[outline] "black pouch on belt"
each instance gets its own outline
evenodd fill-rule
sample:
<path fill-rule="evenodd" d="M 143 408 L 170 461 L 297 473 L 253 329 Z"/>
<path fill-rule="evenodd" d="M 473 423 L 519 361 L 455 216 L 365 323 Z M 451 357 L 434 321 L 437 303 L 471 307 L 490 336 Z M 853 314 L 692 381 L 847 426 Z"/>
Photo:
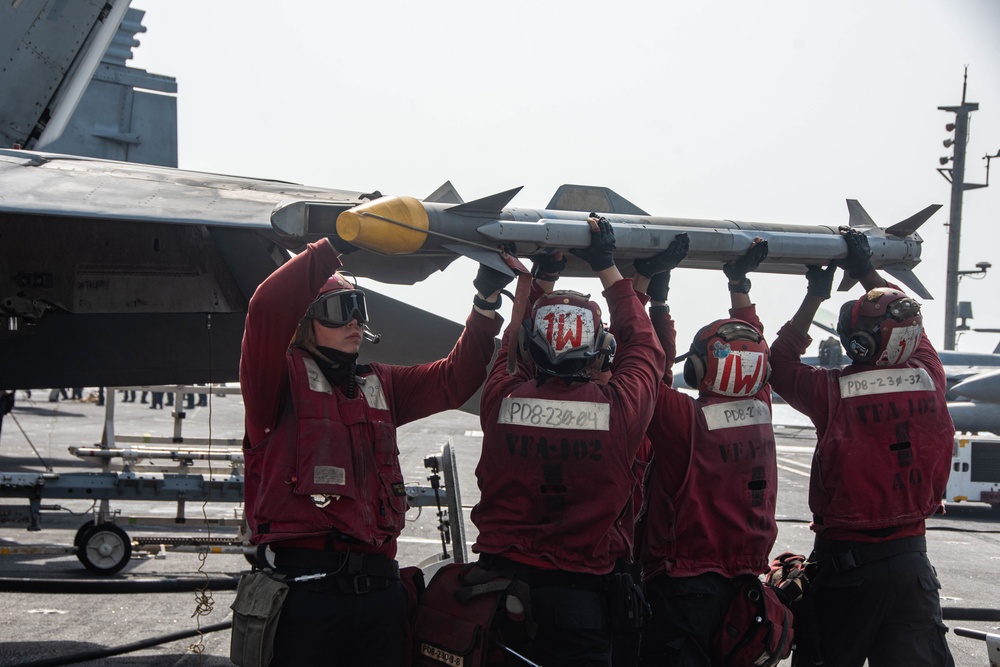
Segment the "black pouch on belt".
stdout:
<path fill-rule="evenodd" d="M 640 631 L 646 624 L 651 614 L 649 606 L 646 602 L 641 587 L 635 583 L 632 577 L 629 573 L 618 572 L 608 576 L 607 581 L 607 589 L 608 615 L 611 633 L 618 635 L 628 635 Z"/>
<path fill-rule="evenodd" d="M 235 599 L 231 606 L 233 618 L 230 653 L 231 662 L 240 667 L 266 667 L 270 664 L 273 653 L 274 639 L 283 602 L 288 592 L 288 585 L 262 571 L 256 571 L 241 577 Z"/>

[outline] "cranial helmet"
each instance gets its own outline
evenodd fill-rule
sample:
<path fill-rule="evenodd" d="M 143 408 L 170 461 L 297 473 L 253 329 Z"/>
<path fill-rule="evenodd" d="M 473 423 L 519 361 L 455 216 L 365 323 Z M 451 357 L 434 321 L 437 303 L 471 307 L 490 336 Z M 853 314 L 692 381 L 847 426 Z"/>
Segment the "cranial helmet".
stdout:
<path fill-rule="evenodd" d="M 524 320 L 519 335 L 519 352 L 523 358 L 532 360 L 540 373 L 554 377 L 584 379 L 589 379 L 589 368 L 594 367 L 607 369 L 616 349 L 615 339 L 602 325 L 600 307 L 586 295 L 573 291 L 565 290 L 552 292 L 538 299 L 533 306 L 530 317 Z"/>
<path fill-rule="evenodd" d="M 768 346 L 759 331 L 749 323 L 738 319 L 723 319 L 710 323 L 699 330 L 693 341 L 684 366 L 684 379 L 688 386 L 698 389 L 700 393 L 720 396 L 743 397 L 753 396 L 767 383 L 770 373 Z"/>
<path fill-rule="evenodd" d="M 881 366 L 896 366 L 906 362 L 918 344 L 923 331 L 920 304 L 898 289 L 884 287 L 873 289 L 855 301 L 845 303 L 841 308 L 837 329 L 841 341 L 849 357 L 859 363 Z"/>
<path fill-rule="evenodd" d="M 364 292 L 356 288 L 356 284 L 350 281 L 344 274 L 337 272 L 330 277 L 320 290 L 319 294 L 306 311 L 306 316 L 316 320 L 325 326 L 333 328 L 344 326 L 355 319 L 362 325 L 368 322 L 368 317 Z"/>

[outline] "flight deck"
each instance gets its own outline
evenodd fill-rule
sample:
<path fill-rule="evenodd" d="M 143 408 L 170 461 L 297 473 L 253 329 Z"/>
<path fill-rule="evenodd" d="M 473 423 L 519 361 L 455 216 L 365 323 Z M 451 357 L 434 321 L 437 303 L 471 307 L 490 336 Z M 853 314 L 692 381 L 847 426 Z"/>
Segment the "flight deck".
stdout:
<path fill-rule="evenodd" d="M 137 651 L 75 663 L 82 665 L 228 665 L 230 605 L 235 595 L 234 580 L 250 567 L 246 554 L 236 544 L 242 507 L 238 502 L 186 501 L 180 519 L 176 499 L 110 499 L 108 510 L 136 547 L 121 570 L 109 575 L 96 575 L 82 565 L 74 546 L 84 522 L 93 519 L 94 499 L 59 498 L 40 502 L 39 530 L 30 530 L 28 521 L 0 522 L 0 581 L 4 603 L 0 611 L 0 665 L 47 664 L 56 657 L 98 655 L 107 648 L 145 646 Z M 1000 514 L 984 503 L 964 503 L 947 505 L 947 514 L 928 520 L 928 551 L 941 580 L 949 643 L 959 667 L 987 665 L 985 642 L 954 634 L 955 627 L 979 633 L 998 633 L 1000 582 L 995 575 L 1000 561 Z M 48 391 L 17 392 L 15 408 L 3 421 L 0 437 L 0 472 L 28 474 L 104 474 L 101 458 L 75 456 L 69 448 L 101 448 L 107 408 L 96 404 L 96 389 L 85 389 L 84 400 L 48 402 Z M 475 540 L 475 527 L 467 518 L 479 495 L 474 474 L 481 442 L 479 417 L 458 411 L 450 411 L 400 428 L 401 465 L 408 488 L 431 488 L 435 470 L 427 465 L 447 445 L 455 456 L 467 550 Z M 775 407 L 779 467 L 777 511 L 780 532 L 772 554 L 788 550 L 808 554 L 811 543 L 806 491 L 815 434 L 803 417 L 783 404 Z M 207 406 L 181 407 L 185 440 L 240 441 L 244 408 L 238 393 L 209 393 Z M 433 500 L 424 500 L 421 507 L 410 510 L 399 544 L 400 565 L 428 564 L 456 550 L 439 532 L 440 514 Z M 135 402 L 123 403 L 118 393 L 114 411 L 115 433 L 147 440 L 150 447 L 166 447 L 153 439 L 174 433 L 177 405 L 156 410 L 140 402 L 141 390 Z M 230 475 L 233 462 L 213 457 L 211 475 Z M 148 641 L 175 638 L 168 642 L 147 646 Z M 214 541 L 232 548 L 204 547 Z M 2 555 L 16 546 L 22 553 Z M 210 631 L 198 637 L 198 627 Z M 119 447 L 132 446 L 119 438 Z"/>

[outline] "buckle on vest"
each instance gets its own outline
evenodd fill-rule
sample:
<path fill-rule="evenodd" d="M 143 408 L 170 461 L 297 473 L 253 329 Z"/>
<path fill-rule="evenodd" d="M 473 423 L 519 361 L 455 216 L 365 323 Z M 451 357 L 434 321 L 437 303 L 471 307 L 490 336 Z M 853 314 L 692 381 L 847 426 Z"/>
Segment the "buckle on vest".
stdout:
<path fill-rule="evenodd" d="M 366 594 L 372 590 L 372 582 L 370 576 L 363 574 L 353 576 L 352 581 L 355 594 Z"/>

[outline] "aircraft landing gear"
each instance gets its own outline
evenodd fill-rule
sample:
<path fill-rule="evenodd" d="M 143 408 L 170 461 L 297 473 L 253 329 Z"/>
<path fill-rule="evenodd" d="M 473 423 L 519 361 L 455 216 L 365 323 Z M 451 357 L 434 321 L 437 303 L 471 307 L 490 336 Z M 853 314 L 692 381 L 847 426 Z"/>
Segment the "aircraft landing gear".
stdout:
<path fill-rule="evenodd" d="M 119 572 L 128 563 L 132 553 L 132 543 L 125 531 L 113 523 L 103 523 L 98 525 L 90 525 L 84 524 L 78 532 L 74 542 L 77 547 L 77 557 L 87 570 L 96 574 L 109 575 Z"/>

